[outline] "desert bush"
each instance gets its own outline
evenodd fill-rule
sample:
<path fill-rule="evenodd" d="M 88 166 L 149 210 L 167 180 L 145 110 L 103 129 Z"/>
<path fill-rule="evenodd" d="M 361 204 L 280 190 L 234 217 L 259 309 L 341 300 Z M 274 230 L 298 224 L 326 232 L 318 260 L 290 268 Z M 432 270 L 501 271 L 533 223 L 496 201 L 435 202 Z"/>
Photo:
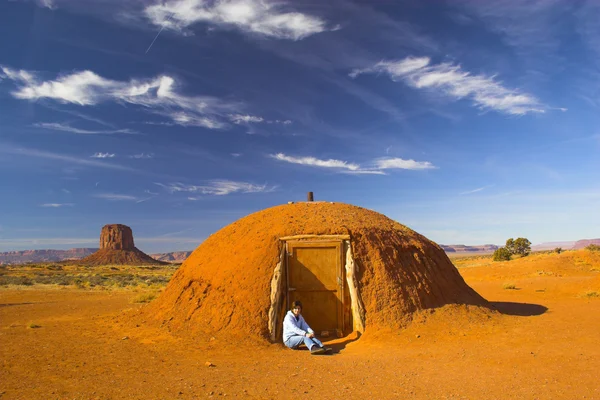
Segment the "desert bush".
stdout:
<path fill-rule="evenodd" d="M 41 325 L 36 324 L 32 322 L 33 323 L 31 323 L 27 326 L 31 329 L 34 329 L 41 328 Z"/>
<path fill-rule="evenodd" d="M 142 293 L 133 298 L 132 301 L 134 303 L 148 303 L 154 299 L 156 298 L 157 294 L 152 292 L 153 293 Z"/>
<path fill-rule="evenodd" d="M 600 251 L 600 245 L 592 244 L 589 245 L 584 248 L 589 251 Z"/>
<path fill-rule="evenodd" d="M 511 254 L 506 248 L 502 247 L 496 250 L 493 255 L 493 260 L 496 261 L 508 261 L 510 260 Z"/>
<path fill-rule="evenodd" d="M 7 275 L 5 276 L 0 276 L 0 285 L 19 285 L 30 286 L 34 284 L 34 280 L 33 282 L 29 277 L 25 276 L 13 276 Z"/>
<path fill-rule="evenodd" d="M 592 298 L 596 298 L 600 297 L 600 293 L 596 291 L 588 291 L 583 294 L 583 297 Z"/>
<path fill-rule="evenodd" d="M 503 285 L 503 289 L 508 290 L 516 290 L 517 288 L 515 284 L 513 283 L 506 283 Z"/>
<path fill-rule="evenodd" d="M 559 254 L 564 250 L 560 247 L 558 247 L 554 249 L 554 252 L 558 254 Z"/>
<path fill-rule="evenodd" d="M 528 239 L 524 238 L 516 238 L 518 239 L 509 238 L 506 242 L 505 247 L 510 253 L 511 255 L 515 255 L 526 256 L 530 254 L 531 250 L 531 243 Z"/>

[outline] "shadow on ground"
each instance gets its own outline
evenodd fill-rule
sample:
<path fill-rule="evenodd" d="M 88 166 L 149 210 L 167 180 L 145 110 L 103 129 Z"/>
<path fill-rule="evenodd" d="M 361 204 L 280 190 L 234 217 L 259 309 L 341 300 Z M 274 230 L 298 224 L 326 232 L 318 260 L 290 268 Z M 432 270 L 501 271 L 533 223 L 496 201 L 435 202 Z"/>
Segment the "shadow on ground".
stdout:
<path fill-rule="evenodd" d="M 490 302 L 491 305 L 502 314 L 516 316 L 535 316 L 543 314 L 549 309 L 544 306 L 537 304 L 524 303 L 506 302 Z"/>
<path fill-rule="evenodd" d="M 12 303 L 0 304 L 0 307 L 6 307 L 15 306 L 28 305 L 35 304 L 37 303 L 29 302 L 25 302 L 21 303 Z"/>

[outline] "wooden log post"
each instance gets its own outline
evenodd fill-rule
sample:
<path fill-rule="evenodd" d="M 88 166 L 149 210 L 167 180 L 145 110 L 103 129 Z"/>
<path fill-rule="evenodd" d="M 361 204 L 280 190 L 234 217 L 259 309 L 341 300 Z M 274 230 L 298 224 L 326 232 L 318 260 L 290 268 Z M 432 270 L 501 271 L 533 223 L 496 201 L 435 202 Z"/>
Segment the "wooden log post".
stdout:
<path fill-rule="evenodd" d="M 308 192 L 307 197 L 307 201 L 309 202 L 313 202 L 314 200 L 314 196 L 312 191 L 310 192 Z"/>

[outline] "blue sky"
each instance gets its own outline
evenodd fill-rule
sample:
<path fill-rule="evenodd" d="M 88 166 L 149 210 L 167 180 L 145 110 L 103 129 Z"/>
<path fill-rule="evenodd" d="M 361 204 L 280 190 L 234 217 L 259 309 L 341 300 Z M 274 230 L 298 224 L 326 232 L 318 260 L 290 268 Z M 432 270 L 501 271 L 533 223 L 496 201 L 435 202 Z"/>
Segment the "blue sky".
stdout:
<path fill-rule="evenodd" d="M 316 200 L 345 202 L 377 210 L 442 244 L 501 244 L 509 237 L 528 237 L 533 243 L 600 237 L 599 187 L 600 149 L 600 3 L 594 1 L 406 2 L 325 2 L 237 0 L 96 1 L 44 0 L 0 2 L 0 251 L 39 248 L 96 247 L 101 226 L 110 222 L 131 225 L 138 247 L 148 252 L 194 249 L 209 234 L 251 212 L 290 201 L 304 200 L 307 191 L 314 191 Z"/>

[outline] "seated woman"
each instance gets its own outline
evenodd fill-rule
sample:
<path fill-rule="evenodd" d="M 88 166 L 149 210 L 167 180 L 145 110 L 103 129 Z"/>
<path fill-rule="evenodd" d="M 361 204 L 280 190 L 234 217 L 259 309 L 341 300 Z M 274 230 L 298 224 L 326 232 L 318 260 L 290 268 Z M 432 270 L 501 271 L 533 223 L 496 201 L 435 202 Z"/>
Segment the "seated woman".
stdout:
<path fill-rule="evenodd" d="M 283 341 L 286 346 L 292 349 L 297 349 L 303 342 L 312 354 L 323 354 L 332 350 L 324 347 L 322 343 L 315 337 L 314 332 L 308 325 L 301 314 L 302 310 L 302 303 L 297 299 L 293 304 L 292 309 L 287 313 L 283 323 Z"/>

